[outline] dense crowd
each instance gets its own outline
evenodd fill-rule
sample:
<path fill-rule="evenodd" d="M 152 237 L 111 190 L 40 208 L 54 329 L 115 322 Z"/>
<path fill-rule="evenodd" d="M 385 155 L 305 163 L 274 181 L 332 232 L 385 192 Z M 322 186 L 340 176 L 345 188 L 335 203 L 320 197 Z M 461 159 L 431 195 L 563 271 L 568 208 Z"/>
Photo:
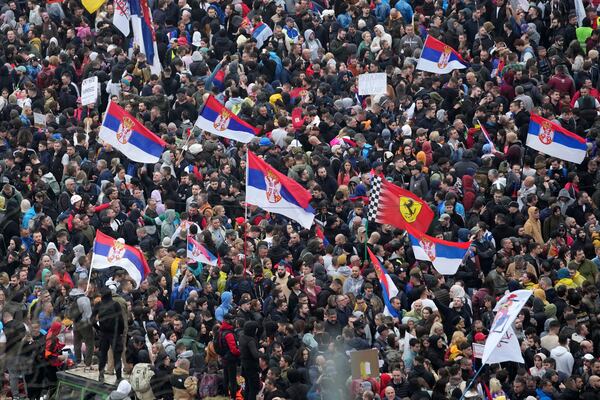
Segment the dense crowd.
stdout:
<path fill-rule="evenodd" d="M 198 399 L 217 395 L 243 400 L 450 399 L 563 400 L 600 398 L 600 313 L 599 134 L 600 88 L 598 0 L 541 0 L 536 3 L 514 0 L 372 0 L 177 0 L 149 1 L 162 72 L 112 24 L 122 1 L 108 2 L 92 15 L 76 0 L 1 0 L 0 25 L 0 305 L 2 324 L 0 368 L 7 398 L 51 399 L 57 388 L 57 371 L 81 367 L 104 383 L 107 375 L 117 375 L 110 399 Z M 441 276 L 430 263 L 416 260 L 404 230 L 366 220 L 372 172 L 426 200 L 436 215 L 427 234 L 453 242 L 474 242 L 455 276 Z M 246 153 L 250 150 L 311 192 L 316 224 L 306 230 L 293 221 L 245 202 Z M 159 163 L 140 165 L 97 138 L 108 101 L 115 101 L 167 143 Z M 482 363 L 472 344 L 485 344 L 498 298 L 522 287 L 534 293 L 512 326 L 525 361 L 487 365 L 472 383 Z M 532 113 L 561 125 L 587 141 L 587 157 L 580 165 L 547 156 L 525 146 Z M 152 271 L 138 284 L 121 268 L 89 269 L 97 231 L 141 249 Z M 210 94 L 259 131 L 257 140 L 245 145 L 193 128 L 199 111 Z M 469 67 L 440 76 L 415 69 L 427 34 L 458 51 Z M 399 318 L 385 314 L 380 281 L 367 254 L 371 249 L 400 291 L 390 302 Z M 351 351 L 375 348 L 379 357 L 379 373 L 352 377 Z M 382 72 L 388 77 L 385 95 L 358 96 L 358 75 Z M 217 266 L 203 265 L 186 258 L 188 233 L 219 258 Z M 95 104 L 81 106 L 81 82 L 98 76 L 100 94 Z M 251 33 L 263 23 L 274 32 L 264 40 Z"/>

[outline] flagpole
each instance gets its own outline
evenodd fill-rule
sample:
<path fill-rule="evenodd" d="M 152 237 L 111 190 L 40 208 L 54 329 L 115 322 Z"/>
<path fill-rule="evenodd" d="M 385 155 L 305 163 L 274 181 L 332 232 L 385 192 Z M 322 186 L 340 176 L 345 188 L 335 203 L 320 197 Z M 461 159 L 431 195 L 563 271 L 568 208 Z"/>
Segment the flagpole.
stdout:
<path fill-rule="evenodd" d="M 248 209 L 247 196 L 248 184 L 249 162 L 249 155 L 247 147 L 246 162 L 246 171 L 245 184 L 246 196 L 244 204 L 244 233 L 243 231 L 244 239 L 244 270 L 243 277 L 246 278 L 247 268 L 247 229 L 248 225 L 247 220 Z"/>
<path fill-rule="evenodd" d="M 481 364 L 483 365 L 477 370 L 475 374 L 471 380 L 469 384 L 465 389 L 461 396 L 460 400 L 464 400 L 466 394 L 469 390 L 482 370 L 484 368 L 485 364 Z"/>
<path fill-rule="evenodd" d="M 89 289 L 89 285 L 91 281 L 91 275 L 93 268 L 94 262 L 93 264 L 94 254 L 93 248 L 95 247 L 95 244 L 96 240 L 94 240 L 94 244 L 92 249 L 92 257 L 90 262 L 90 266 L 88 272 L 88 276 L 86 288 L 86 293 Z"/>
<path fill-rule="evenodd" d="M 364 259 L 367 260 L 368 260 L 368 248 L 367 244 L 368 240 L 368 219 L 367 217 L 365 224 L 365 240 L 364 244 L 365 248 L 364 253 Z"/>

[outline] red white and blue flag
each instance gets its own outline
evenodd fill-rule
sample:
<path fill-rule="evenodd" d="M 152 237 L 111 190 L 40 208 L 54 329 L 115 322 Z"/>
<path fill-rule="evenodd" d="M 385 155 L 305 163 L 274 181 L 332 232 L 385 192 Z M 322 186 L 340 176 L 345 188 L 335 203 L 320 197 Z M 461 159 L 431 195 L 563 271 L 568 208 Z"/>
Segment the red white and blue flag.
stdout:
<path fill-rule="evenodd" d="M 315 224 L 315 235 L 322 240 L 324 246 L 328 246 L 330 243 L 328 240 L 319 224 Z"/>
<path fill-rule="evenodd" d="M 471 242 L 450 242 L 432 237 L 407 225 L 406 229 L 411 243 L 415 258 L 419 260 L 431 262 L 436 270 L 443 275 L 454 275 L 465 258 L 471 245 Z"/>
<path fill-rule="evenodd" d="M 158 53 L 156 38 L 156 33 L 153 26 L 152 17 L 152 13 L 148 4 L 148 0 L 129 0 L 129 4 L 130 10 L 134 44 L 138 45 L 141 53 L 146 55 L 147 62 L 150 67 L 152 73 L 160 75 L 161 71 L 161 66 Z"/>
<path fill-rule="evenodd" d="M 431 36 L 427 36 L 416 69 L 437 74 L 446 74 L 451 72 L 456 69 L 463 69 L 468 67 L 468 63 L 464 61 L 458 52 L 449 46 Z"/>
<path fill-rule="evenodd" d="M 93 248 L 93 252 L 90 269 L 106 269 L 115 266 L 123 268 L 136 283 L 137 288 L 141 281 L 151 272 L 146 260 L 141 251 L 135 247 L 126 244 L 122 238 L 115 239 L 97 230 Z"/>
<path fill-rule="evenodd" d="M 312 195 L 298 183 L 275 169 L 253 153 L 248 150 L 246 197 L 246 202 L 253 205 L 260 207 L 269 212 L 279 214 L 296 221 L 306 229 L 310 229 L 314 219 L 314 210 L 310 204 Z"/>
<path fill-rule="evenodd" d="M 201 244 L 192 237 L 193 236 L 187 235 L 187 258 L 207 265 L 217 266 L 218 262 L 218 258 L 214 255 L 207 249 Z"/>
<path fill-rule="evenodd" d="M 385 306 L 384 314 L 390 316 L 397 318 L 401 317 L 391 304 L 391 299 L 398 296 L 399 292 L 396 286 L 388 273 L 377 258 L 367 246 L 367 249 L 371 263 L 378 277 L 382 290 L 382 296 Z"/>
<path fill-rule="evenodd" d="M 259 130 L 241 119 L 219 102 L 212 94 L 208 98 L 195 124 L 198 128 L 216 135 L 240 142 L 247 143 L 254 139 L 259 132 Z"/>
<path fill-rule="evenodd" d="M 265 42 L 273 35 L 273 30 L 265 23 L 260 23 L 253 28 L 252 36 L 257 42 L 257 49 L 262 48 Z"/>
<path fill-rule="evenodd" d="M 143 163 L 154 163 L 158 162 L 163 152 L 166 145 L 164 141 L 149 130 L 135 118 L 117 104 L 110 101 L 107 107 L 99 134 L 99 138 L 111 145 L 132 161 Z"/>
<path fill-rule="evenodd" d="M 585 159 L 587 152 L 587 145 L 585 139 L 567 130 L 561 126 L 539 116 L 531 113 L 526 145 L 546 155 L 559 158 L 563 160 L 579 164 Z"/>
<path fill-rule="evenodd" d="M 491 139 L 490 135 L 484 127 L 483 124 L 479 123 L 479 125 L 480 129 L 484 136 L 486 140 L 491 147 L 492 152 L 495 152 L 496 150 L 494 143 Z"/>

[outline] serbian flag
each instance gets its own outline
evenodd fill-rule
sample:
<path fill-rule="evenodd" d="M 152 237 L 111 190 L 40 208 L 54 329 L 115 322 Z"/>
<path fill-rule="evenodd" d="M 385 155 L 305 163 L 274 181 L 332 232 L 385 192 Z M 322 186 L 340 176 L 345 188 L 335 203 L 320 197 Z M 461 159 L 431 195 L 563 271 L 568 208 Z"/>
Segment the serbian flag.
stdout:
<path fill-rule="evenodd" d="M 315 234 L 315 235 L 323 241 L 324 246 L 328 246 L 330 243 L 324 234 L 324 233 L 321 227 L 317 224 L 316 223 Z"/>
<path fill-rule="evenodd" d="M 484 128 L 483 124 L 479 123 L 479 127 L 486 140 L 490 145 L 493 153 L 494 151 L 495 153 L 496 149 L 495 146 L 489 134 L 485 128 Z"/>
<path fill-rule="evenodd" d="M 187 238 L 187 258 L 207 265 L 217 266 L 218 258 L 215 256 L 207 249 L 201 244 L 194 239 L 193 237 L 188 235 Z"/>
<path fill-rule="evenodd" d="M 369 194 L 369 204 L 367 214 L 367 218 L 371 221 L 381 224 L 388 224 L 403 229 L 408 226 L 425 233 L 434 217 L 434 213 L 425 201 L 412 193 L 397 186 L 389 182 L 381 176 L 376 175 L 371 178 L 371 188 Z"/>
<path fill-rule="evenodd" d="M 464 61 L 458 52 L 449 46 L 429 35 L 425 41 L 416 69 L 437 74 L 446 74 L 451 72 L 456 69 L 463 69 L 468 67 L 468 63 Z"/>
<path fill-rule="evenodd" d="M 266 41 L 273 35 L 272 29 L 265 23 L 260 23 L 254 27 L 252 32 L 252 36 L 257 42 L 257 49 L 261 49 Z"/>
<path fill-rule="evenodd" d="M 583 161 L 587 153 L 587 147 L 585 139 L 565 129 L 561 126 L 539 116 L 531 113 L 526 145 L 532 148 L 547 155 L 559 158 L 563 160 L 579 164 Z"/>
<path fill-rule="evenodd" d="M 262 208 L 266 211 L 282 215 L 296 221 L 306 229 L 310 228 L 314 219 L 314 210 L 310 204 L 312 195 L 298 183 L 275 169 L 253 153 L 248 150 L 246 197 L 246 202 Z"/>
<path fill-rule="evenodd" d="M 212 94 L 208 98 L 195 124 L 198 128 L 216 135 L 240 142 L 247 143 L 254 139 L 259 132 L 259 130 L 241 119 L 234 114 L 218 101 Z"/>
<path fill-rule="evenodd" d="M 225 73 L 221 68 L 215 75 L 213 81 L 213 86 L 219 90 L 219 92 L 224 91 Z"/>
<path fill-rule="evenodd" d="M 97 230 L 93 247 L 93 251 L 90 269 L 106 269 L 115 266 L 120 267 L 127 271 L 130 276 L 136 283 L 136 289 L 142 280 L 151 272 L 146 260 L 141 251 L 135 247 L 125 244 L 123 238 L 115 239 Z"/>
<path fill-rule="evenodd" d="M 377 258 L 367 246 L 368 255 L 369 253 L 370 260 L 379 280 L 382 290 L 382 296 L 385 306 L 384 315 L 400 318 L 398 312 L 391 306 L 391 298 L 398 296 L 399 292 L 396 286 L 385 268 L 384 269 Z"/>
<path fill-rule="evenodd" d="M 156 38 L 156 33 L 154 29 L 152 18 L 152 13 L 148 4 L 148 0 L 129 0 L 129 4 L 131 17 L 131 22 L 133 34 L 133 43 L 139 47 L 141 53 L 146 55 L 147 62 L 150 67 L 151 72 L 160 76 L 161 70 L 161 66 L 158 53 Z"/>
<path fill-rule="evenodd" d="M 414 254 L 416 259 L 431 262 L 436 270 L 443 275 L 454 275 L 466 256 L 472 242 L 451 242 L 435 238 L 427 235 L 414 229 L 407 227 L 407 233 L 409 237 Z"/>
<path fill-rule="evenodd" d="M 119 151 L 132 161 L 143 163 L 157 163 L 162 155 L 166 143 L 147 128 L 130 114 L 117 104 L 109 101 L 99 133 L 99 137 Z"/>

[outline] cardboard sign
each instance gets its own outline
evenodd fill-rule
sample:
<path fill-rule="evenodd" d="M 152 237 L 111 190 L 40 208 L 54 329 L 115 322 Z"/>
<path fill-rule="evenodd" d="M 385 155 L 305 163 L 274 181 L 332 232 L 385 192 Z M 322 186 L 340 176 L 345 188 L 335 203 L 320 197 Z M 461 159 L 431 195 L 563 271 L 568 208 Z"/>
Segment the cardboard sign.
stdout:
<path fill-rule="evenodd" d="M 483 344 L 475 343 L 472 344 L 473 354 L 475 358 L 481 359 L 483 356 L 484 349 L 485 345 Z"/>
<path fill-rule="evenodd" d="M 99 89 L 98 88 L 98 76 L 94 76 L 83 80 L 82 84 L 81 99 L 81 104 L 84 106 L 91 104 L 96 103 L 98 96 Z"/>
<path fill-rule="evenodd" d="M 387 85 L 387 73 L 370 73 L 368 74 L 363 74 L 359 75 L 358 80 L 358 93 L 360 96 L 369 95 L 380 95 L 386 93 Z"/>
<path fill-rule="evenodd" d="M 43 114 L 34 112 L 33 114 L 34 120 L 34 126 L 39 128 L 43 128 L 46 127 L 46 116 Z"/>
<path fill-rule="evenodd" d="M 364 377 L 372 377 L 376 378 L 380 376 L 379 368 L 378 349 L 370 349 L 368 350 L 354 351 L 350 353 L 352 377 L 354 379 L 361 379 Z"/>

